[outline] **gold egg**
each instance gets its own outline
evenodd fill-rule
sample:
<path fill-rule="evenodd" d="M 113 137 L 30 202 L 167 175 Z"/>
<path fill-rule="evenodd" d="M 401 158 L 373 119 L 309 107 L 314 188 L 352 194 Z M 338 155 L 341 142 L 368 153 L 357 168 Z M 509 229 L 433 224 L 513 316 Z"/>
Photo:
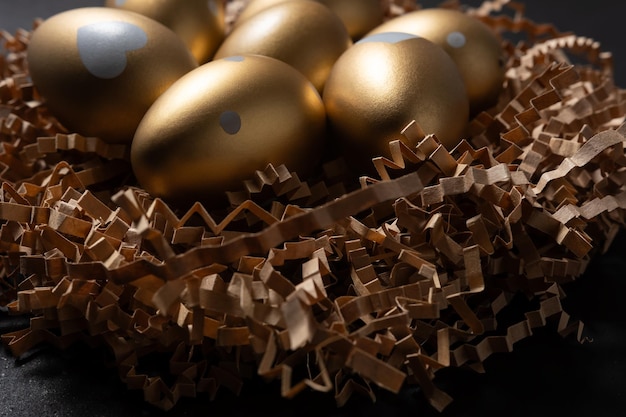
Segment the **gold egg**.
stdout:
<path fill-rule="evenodd" d="M 317 163 L 323 149 L 326 124 L 324 107 L 319 94 L 308 80 L 298 71 L 284 62 L 268 57 L 253 55 L 249 56 L 234 56 L 209 62 L 190 72 L 174 84 L 153 104 L 139 125 L 131 147 L 131 162 L 137 180 L 152 195 L 177 204 L 186 204 L 196 201 L 209 201 L 219 197 L 226 190 L 242 188 L 244 180 L 252 178 L 256 170 L 263 170 L 270 162 L 276 166 L 282 164 L 304 176 L 311 172 Z"/>
<path fill-rule="evenodd" d="M 350 37 L 353 39 L 358 39 L 377 26 L 383 23 L 384 15 L 384 9 L 381 4 L 380 0 L 317 0 L 321 3 L 325 5 L 339 17 L 346 27 Z M 252 0 L 246 5 L 237 18 L 235 25 L 238 25 L 252 16 L 274 5 L 287 1 L 297 1 L 295 0 Z M 298 0 L 301 1 L 311 1 L 309 0 Z"/>
<path fill-rule="evenodd" d="M 181 37 L 199 63 L 204 63 L 210 60 L 224 38 L 225 34 L 225 19 L 224 0 L 106 0 L 105 6 L 136 12 L 153 19 L 165 25 Z"/>
<path fill-rule="evenodd" d="M 407 140 L 399 132 L 414 119 L 426 134 L 434 133 L 449 150 L 460 141 L 468 124 L 469 106 L 463 82 L 454 62 L 442 48 L 425 39 L 402 33 L 383 33 L 363 38 L 344 53 L 335 64 L 323 92 L 323 98 L 333 135 L 342 148 L 347 162 L 358 170 L 366 170 L 371 167 L 371 158 L 378 156 L 390 157 L 388 142 L 395 139 Z M 416 143 L 406 143 L 414 147 Z"/>
<path fill-rule="evenodd" d="M 287 1 L 316 1 L 314 0 L 250 0 L 241 11 L 237 17 L 235 24 L 235 26 L 246 20 L 251 17 L 266 9 L 277 4 Z"/>
<path fill-rule="evenodd" d="M 156 21 L 135 13 L 103 7 L 73 9 L 53 16 L 41 24 L 33 33 L 27 52 L 27 59 L 31 77 L 35 86 L 45 100 L 52 114 L 69 129 L 86 136 L 97 136 L 108 142 L 131 142 L 136 128 L 144 114 L 157 97 L 176 80 L 189 71 L 197 67 L 197 63 L 178 36 Z"/>
<path fill-rule="evenodd" d="M 318 0 L 327 6 L 340 17 L 346 27 L 351 38 L 355 40 L 359 39 L 379 25 L 383 23 L 384 15 L 384 11 L 380 0 Z"/>
<path fill-rule="evenodd" d="M 325 6 L 317 2 L 291 0 L 274 5 L 252 16 L 233 29 L 215 54 L 215 59 L 244 54 L 256 54 L 276 58 L 291 65 L 300 71 L 321 91 L 334 62 L 352 43 L 345 27 L 337 15 L 332 12 Z"/>
<path fill-rule="evenodd" d="M 386 22 L 374 29 L 369 34 L 389 32 L 401 32 L 410 33 L 427 39 L 439 45 L 450 55 L 457 65 L 467 88 L 472 113 L 475 114 L 494 105 L 502 89 L 505 70 L 501 43 L 496 34 L 486 25 L 477 19 L 460 11 L 440 8 L 429 8 L 407 13 Z"/>

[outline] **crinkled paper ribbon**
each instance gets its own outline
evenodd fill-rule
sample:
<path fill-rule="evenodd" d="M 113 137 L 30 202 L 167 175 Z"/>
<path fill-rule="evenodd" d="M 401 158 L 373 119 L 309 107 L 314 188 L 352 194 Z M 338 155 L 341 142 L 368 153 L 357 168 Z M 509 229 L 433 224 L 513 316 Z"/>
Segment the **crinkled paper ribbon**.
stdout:
<path fill-rule="evenodd" d="M 626 162 L 623 146 L 626 134 L 624 92 L 613 84 L 610 53 L 603 52 L 595 41 L 526 20 L 520 4 L 496 0 L 467 11 L 500 32 L 524 34 L 527 39 L 514 45 L 502 40 L 508 58 L 505 88 L 497 105 L 472 119 L 469 136 L 450 152 L 414 122 L 401 132 L 419 145 L 411 149 L 398 140 L 390 144 L 392 158 L 373 158 L 378 178 L 351 178 L 339 160 L 327 163 L 318 179 L 303 181 L 283 166 L 269 166 L 228 195 L 230 206 L 212 212 L 198 203 L 181 212 L 134 185 L 128 162 L 128 148 L 66 131 L 48 112 L 28 78 L 24 58 L 30 32 L 21 30 L 14 35 L 2 32 L 7 53 L 0 57 L 0 156 L 2 187 L 0 194 L 0 300 L 13 314 L 31 314 L 30 326 L 1 336 L 16 357 L 42 342 L 64 348 L 79 340 L 108 347 L 128 388 L 143 390 L 145 400 L 166 410 L 181 398 L 206 393 L 213 399 L 220 387 L 239 392 L 250 374 L 281 380 L 281 396 L 292 397 L 305 388 L 333 393 L 340 406 L 356 393 L 375 399 L 376 388 L 398 393 L 406 384 L 418 384 L 431 405 L 441 411 L 452 399 L 435 384 L 434 377 L 441 368 L 467 366 L 479 370 L 491 353 L 511 351 L 517 341 L 532 335 L 533 329 L 548 325 L 563 335 L 574 333 L 582 340 L 582 325 L 562 309 L 563 284 L 583 274 L 591 256 L 607 248 L 624 223 Z M 500 325 L 497 316 L 520 292 L 538 305 L 516 324 Z M 168 356 L 168 374 L 141 373 L 143 360 L 156 353 Z M 385 2 L 389 17 L 419 7 L 411 2 Z M 590 65 L 574 65 L 567 60 L 570 54 L 582 55 Z M 241 2 L 229 2 L 231 19 Z"/>

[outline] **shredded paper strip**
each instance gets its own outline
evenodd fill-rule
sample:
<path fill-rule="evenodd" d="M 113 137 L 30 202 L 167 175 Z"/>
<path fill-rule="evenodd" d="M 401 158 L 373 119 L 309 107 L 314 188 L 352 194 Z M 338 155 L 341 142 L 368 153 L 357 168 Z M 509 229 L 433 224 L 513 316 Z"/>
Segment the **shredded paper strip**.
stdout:
<path fill-rule="evenodd" d="M 252 374 L 281 382 L 281 396 L 292 397 L 305 388 L 329 393 L 343 406 L 354 393 L 375 399 L 377 389 L 399 392 L 406 385 L 417 384 L 434 409 L 442 410 L 453 400 L 433 382 L 438 369 L 467 366 L 478 370 L 492 353 L 512 351 L 516 342 L 532 335 L 535 328 L 546 326 L 581 339 L 582 325 L 562 309 L 563 285 L 582 275 L 591 257 L 605 250 L 623 225 L 626 206 L 625 93 L 613 84 L 611 58 L 594 40 L 558 32 L 553 26 L 528 21 L 519 3 L 492 0 L 473 10 L 449 2 L 501 32 L 508 59 L 505 88 L 497 105 L 472 119 L 469 136 L 450 152 L 414 122 L 401 132 L 420 143 L 413 149 L 398 141 L 390 143 L 392 159 L 373 158 L 378 177 L 351 178 L 341 160 L 327 163 L 317 179 L 300 179 L 283 166 L 269 166 L 229 195 L 230 206 L 211 211 L 198 203 L 184 212 L 150 196 L 133 182 L 126 148 L 68 132 L 51 116 L 29 80 L 24 58 L 30 32 L 2 33 L 6 54 L 0 56 L 0 156 L 2 187 L 0 194 L 0 301 L 11 313 L 30 315 L 30 327 L 2 335 L 2 340 L 16 357 L 43 343 L 65 348 L 78 341 L 110 348 L 122 380 L 131 389 L 142 390 L 147 402 L 168 410 L 182 397 L 214 398 L 224 388 L 238 393 Z M 538 307 L 513 324 L 499 325 L 498 314 L 521 292 Z M 157 352 L 169 362 L 168 369 L 142 373 L 144 359 Z M 420 7 L 412 2 L 385 2 L 389 17 Z M 243 2 L 229 2 L 231 20 Z M 514 44 L 506 40 L 509 32 L 525 39 Z M 570 64 L 572 55 L 585 64 Z"/>

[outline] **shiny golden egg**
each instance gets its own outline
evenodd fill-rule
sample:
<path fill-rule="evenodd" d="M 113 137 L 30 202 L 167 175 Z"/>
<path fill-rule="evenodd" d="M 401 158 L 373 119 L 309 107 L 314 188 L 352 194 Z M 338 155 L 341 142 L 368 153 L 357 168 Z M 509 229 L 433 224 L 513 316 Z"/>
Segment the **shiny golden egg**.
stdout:
<path fill-rule="evenodd" d="M 378 156 L 390 157 L 388 142 L 396 139 L 407 140 L 401 133 L 402 129 L 415 119 L 426 134 L 434 133 L 441 142 L 449 149 L 455 146 L 462 138 L 468 122 L 469 106 L 463 82 L 455 64 L 444 50 L 428 40 L 404 33 L 382 33 L 363 38 L 343 54 L 336 63 L 327 81 L 323 94 L 323 99 L 334 138 L 340 145 L 347 162 L 358 170 L 371 167 L 371 158 Z M 406 143 L 412 147 L 416 143 Z"/>
<path fill-rule="evenodd" d="M 439 45 L 450 55 L 457 65 L 467 88 L 472 113 L 475 114 L 492 106 L 496 103 L 503 86 L 505 68 L 503 58 L 504 52 L 498 37 L 489 27 L 474 17 L 457 10 L 438 8 L 429 8 L 411 12 L 390 20 L 375 28 L 370 34 L 389 32 L 404 32 L 423 37 Z"/>
<path fill-rule="evenodd" d="M 139 125 L 131 147 L 131 163 L 138 182 L 151 194 L 177 204 L 187 204 L 194 201 L 208 201 L 223 195 L 224 191 L 243 188 L 243 181 L 252 178 L 256 170 L 263 170 L 270 162 L 276 166 L 282 164 L 304 176 L 312 172 L 320 157 L 323 148 L 326 128 L 325 110 L 320 95 L 309 81 L 297 70 L 285 63 L 270 57 L 251 55 L 230 57 L 212 61 L 187 74 L 174 84 L 153 104 Z"/>
<path fill-rule="evenodd" d="M 352 43 L 345 27 L 339 17 L 322 4 L 312 1 L 292 0 L 282 2 L 263 10 L 236 26 L 224 41 L 216 53 L 215 59 L 242 54 L 256 54 L 276 58 L 291 65 L 301 71 L 320 92 L 331 69 L 337 59 Z"/>
<path fill-rule="evenodd" d="M 384 15 L 384 10 L 380 0 L 316 0 L 325 5 L 339 17 L 346 27 L 351 38 L 354 39 L 359 39 L 371 30 L 383 23 Z M 252 16 L 274 5 L 287 1 L 297 1 L 295 0 L 252 0 L 246 5 L 237 18 L 235 25 L 238 25 Z M 316 1 L 314 0 L 296 0 L 299 1 Z"/>
<path fill-rule="evenodd" d="M 150 106 L 163 91 L 184 74 L 197 67 L 197 63 L 182 41 L 170 30 L 156 21 L 135 13 L 103 7 L 74 9 L 52 16 L 41 24 L 33 33 L 27 52 L 27 60 L 34 85 L 44 99 L 52 114 L 70 130 L 86 136 L 97 136 L 108 142 L 122 143 L 131 141 L 138 124 Z"/>
<path fill-rule="evenodd" d="M 359 39 L 379 25 L 383 23 L 384 15 L 384 10 L 380 0 L 318 0 L 327 6 L 340 17 L 346 27 L 351 38 L 355 40 Z"/>
<path fill-rule="evenodd" d="M 105 6 L 136 12 L 151 18 L 165 25 L 181 37 L 199 63 L 204 63 L 210 60 L 224 38 L 225 34 L 225 19 L 224 0 L 106 0 Z"/>
<path fill-rule="evenodd" d="M 237 17 L 235 25 L 238 25 L 242 22 L 264 10 L 270 7 L 283 2 L 288 1 L 316 1 L 314 0 L 250 0 L 241 11 Z"/>

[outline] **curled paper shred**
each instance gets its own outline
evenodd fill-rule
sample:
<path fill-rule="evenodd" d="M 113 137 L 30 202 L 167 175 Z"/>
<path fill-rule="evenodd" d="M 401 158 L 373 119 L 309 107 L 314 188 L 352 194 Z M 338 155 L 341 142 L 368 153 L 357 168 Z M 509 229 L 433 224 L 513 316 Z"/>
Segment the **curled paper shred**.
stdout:
<path fill-rule="evenodd" d="M 581 276 L 593 255 L 606 249 L 624 223 L 626 159 L 623 146 L 626 136 L 624 92 L 613 84 L 611 58 L 597 43 L 524 18 L 521 4 L 492 0 L 467 11 L 498 31 L 524 33 L 528 39 L 515 45 L 502 41 L 508 55 L 505 87 L 498 104 L 473 118 L 469 135 L 450 151 L 413 121 L 402 132 L 415 147 L 396 141 L 389 143 L 391 158 L 373 158 L 377 177 L 352 178 L 341 160 L 328 162 L 317 178 L 300 179 L 285 166 L 268 166 L 228 195 L 229 207 L 211 210 L 198 203 L 183 211 L 152 197 L 134 183 L 128 164 L 128 149 L 67 131 L 48 111 L 29 80 L 24 58 L 30 32 L 1 33 L 7 53 L 0 56 L 0 221 L 0 301 L 11 313 L 30 315 L 30 327 L 2 335 L 2 340 L 17 357 L 43 342 L 63 349 L 79 341 L 110 349 L 122 380 L 131 389 L 141 390 L 147 402 L 168 410 L 182 397 L 216 397 L 223 388 L 238 394 L 251 375 L 280 380 L 280 395 L 291 398 L 306 388 L 333 394 L 339 406 L 358 394 L 375 401 L 378 389 L 396 392 L 416 383 L 434 409 L 442 410 L 453 400 L 433 380 L 439 369 L 464 366 L 481 371 L 483 362 L 495 352 L 508 352 L 543 325 L 582 341 L 582 324 L 562 309 L 563 285 Z M 499 315 L 519 293 L 536 304 L 518 323 L 500 324 Z M 419 7 L 417 3 L 384 0 L 388 18 Z M 571 64 L 569 54 L 581 55 L 590 65 Z M 244 2 L 230 1 L 229 20 Z M 145 370 L 157 359 L 169 366 Z"/>

